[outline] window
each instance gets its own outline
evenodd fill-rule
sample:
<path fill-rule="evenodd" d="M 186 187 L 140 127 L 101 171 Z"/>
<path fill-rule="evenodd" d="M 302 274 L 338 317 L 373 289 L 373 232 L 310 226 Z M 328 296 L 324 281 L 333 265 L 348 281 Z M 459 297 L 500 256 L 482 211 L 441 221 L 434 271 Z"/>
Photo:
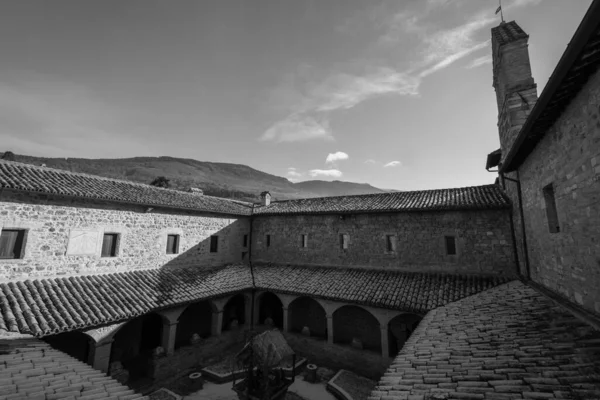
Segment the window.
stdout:
<path fill-rule="evenodd" d="M 453 236 L 445 236 L 445 241 L 446 255 L 456 255 L 456 244 L 455 237 Z"/>
<path fill-rule="evenodd" d="M 246 233 L 243 237 L 243 247 L 247 247 L 248 243 L 248 236 Z"/>
<path fill-rule="evenodd" d="M 340 248 L 343 249 L 348 249 L 349 241 L 349 235 L 347 234 L 341 234 L 340 237 Z"/>
<path fill-rule="evenodd" d="M 271 243 L 271 235 L 266 235 L 266 247 L 270 247 Z"/>
<path fill-rule="evenodd" d="M 169 254 L 178 254 L 179 252 L 179 235 L 171 234 L 167 236 L 167 244 L 166 253 Z"/>
<path fill-rule="evenodd" d="M 386 235 L 386 251 L 389 252 L 395 252 L 396 250 L 396 237 L 393 235 Z"/>
<path fill-rule="evenodd" d="M 543 188 L 543 193 L 545 202 L 548 225 L 550 233 L 558 233 L 560 230 L 557 211 L 554 189 L 552 183 Z"/>
<path fill-rule="evenodd" d="M 3 229 L 0 234 L 0 259 L 19 259 L 23 258 L 24 243 L 25 237 L 25 230 L 10 229 Z"/>
<path fill-rule="evenodd" d="M 215 253 L 218 252 L 218 236 L 211 236 L 210 239 L 210 251 L 211 253 Z"/>
<path fill-rule="evenodd" d="M 118 234 L 114 233 L 104 233 L 103 239 L 101 257 L 115 257 L 117 254 L 117 250 Z"/>
<path fill-rule="evenodd" d="M 301 247 L 303 248 L 307 248 L 308 238 L 309 237 L 305 234 L 302 234 L 301 237 Z"/>

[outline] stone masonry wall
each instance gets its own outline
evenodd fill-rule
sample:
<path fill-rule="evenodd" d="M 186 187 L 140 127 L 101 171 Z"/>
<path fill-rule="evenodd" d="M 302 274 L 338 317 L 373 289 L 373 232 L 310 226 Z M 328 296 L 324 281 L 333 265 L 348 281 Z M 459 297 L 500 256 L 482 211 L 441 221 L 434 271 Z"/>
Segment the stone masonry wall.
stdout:
<path fill-rule="evenodd" d="M 25 278 L 112 272 L 172 266 L 194 265 L 200 267 L 209 267 L 242 261 L 242 252 L 248 251 L 243 246 L 243 235 L 249 233 L 249 224 L 247 218 L 203 215 L 196 213 L 158 209 L 146 213 L 146 207 L 78 199 L 62 198 L 39 194 L 1 190 L 0 195 L 0 228 L 19 228 L 27 230 L 25 242 L 24 257 L 20 259 L 0 259 L 0 281 Z M 98 244 L 93 254 L 83 255 L 66 255 L 72 230 L 97 232 Z M 120 234 L 116 257 L 100 257 L 103 232 Z M 166 254 L 167 234 L 180 234 L 179 254 Z M 210 235 L 219 235 L 218 252 L 210 253 Z"/>
<path fill-rule="evenodd" d="M 512 274 L 516 272 L 511 235 L 509 210 L 488 210 L 486 211 L 422 212 L 379 214 L 282 216 L 256 217 L 253 223 L 252 248 L 252 262 L 270 262 L 283 264 L 378 267 L 411 271 Z M 444 238 L 448 234 L 456 237 L 457 255 L 446 255 Z M 386 235 L 396 235 L 396 251 L 386 252 Z M 349 234 L 349 249 L 341 249 L 340 234 Z M 301 234 L 308 234 L 308 248 L 301 248 Z M 266 234 L 271 235 L 271 246 L 266 246 Z"/>
<path fill-rule="evenodd" d="M 592 77 L 536 147 L 519 169 L 522 184 L 527 240 L 532 272 L 532 279 L 590 310 L 600 315 L 600 98 L 600 70 Z M 549 233 L 544 197 L 542 189 L 552 183 L 554 187 L 560 232 Z"/>

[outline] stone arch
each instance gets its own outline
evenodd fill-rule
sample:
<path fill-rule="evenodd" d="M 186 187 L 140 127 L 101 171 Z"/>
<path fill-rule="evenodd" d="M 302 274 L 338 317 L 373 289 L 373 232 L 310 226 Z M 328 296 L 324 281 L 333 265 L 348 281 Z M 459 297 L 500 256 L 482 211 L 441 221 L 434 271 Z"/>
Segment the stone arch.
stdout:
<path fill-rule="evenodd" d="M 416 328 L 422 319 L 422 317 L 418 315 L 409 313 L 405 313 L 396 316 L 389 321 L 388 326 L 388 345 L 389 349 L 388 356 L 393 357 L 401 350 L 405 343 Z"/>
<path fill-rule="evenodd" d="M 370 312 L 362 307 L 355 305 L 345 305 L 336 309 L 333 313 L 333 335 L 334 343 L 345 344 L 350 345 L 356 337 L 362 344 L 362 348 L 368 350 L 375 351 L 381 354 L 381 340 L 380 325 L 378 319 Z"/>
<path fill-rule="evenodd" d="M 296 298 L 288 306 L 289 329 L 293 332 L 301 332 L 304 326 L 308 327 L 311 336 L 327 339 L 327 323 L 326 312 L 322 305 L 316 300 L 306 296 Z"/>
<path fill-rule="evenodd" d="M 207 338 L 211 335 L 214 306 L 210 302 L 205 300 L 188 305 L 179 316 L 177 326 L 175 338 L 175 349 L 185 346 L 190 344 L 191 337 L 196 334 L 203 338 Z"/>
<path fill-rule="evenodd" d="M 50 346 L 67 354 L 85 363 L 90 363 L 89 356 L 91 347 L 93 340 L 89 335 L 79 331 L 71 331 L 43 337 L 43 340 L 47 342 Z"/>
<path fill-rule="evenodd" d="M 111 350 L 110 363 L 112 369 L 113 363 L 120 362 L 123 368 L 129 372 L 129 381 L 133 380 L 146 376 L 148 372 L 148 365 L 152 357 L 152 353 L 155 348 L 161 346 L 163 325 L 164 320 L 162 316 L 156 313 L 150 313 L 138 317 L 129 321 L 125 324 L 115 333 Z"/>
<path fill-rule="evenodd" d="M 265 320 L 267 320 L 267 318 L 271 318 L 275 327 L 282 329 L 283 327 L 283 304 L 280 298 L 275 293 L 271 292 L 264 292 L 259 295 L 258 302 L 258 318 L 259 324 L 265 324 Z"/>
<path fill-rule="evenodd" d="M 223 308 L 222 329 L 223 331 L 231 329 L 232 323 L 236 320 L 238 325 L 243 325 L 247 323 L 246 318 L 246 306 L 248 301 L 246 296 L 240 293 L 230 298 L 227 302 Z"/>

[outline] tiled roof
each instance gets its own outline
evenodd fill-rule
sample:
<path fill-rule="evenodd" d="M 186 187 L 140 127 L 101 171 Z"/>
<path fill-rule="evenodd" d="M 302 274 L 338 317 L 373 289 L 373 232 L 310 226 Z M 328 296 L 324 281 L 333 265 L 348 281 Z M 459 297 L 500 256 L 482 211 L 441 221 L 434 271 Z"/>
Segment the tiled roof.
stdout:
<path fill-rule="evenodd" d="M 431 311 L 426 315 L 390 366 L 368 400 L 397 399 L 554 399 L 600 399 L 600 333 L 576 318 L 552 300 L 517 280 Z"/>
<path fill-rule="evenodd" d="M 515 170 L 527 157 L 560 116 L 564 110 L 580 91 L 588 80 L 600 68 L 600 0 L 595 0 L 591 5 L 548 81 L 506 157 L 502 170 L 508 172 Z"/>
<path fill-rule="evenodd" d="M 72 196 L 102 200 L 138 204 L 148 206 L 159 206 L 178 209 L 234 215 L 249 215 L 251 211 L 251 204 L 209 196 L 162 188 L 134 182 L 114 179 L 44 167 L 40 167 L 11 161 L 0 160 L 0 188 L 5 188 L 50 194 Z"/>
<path fill-rule="evenodd" d="M 300 294 L 384 308 L 401 310 L 409 312 L 424 313 L 435 308 L 493 287 L 506 282 L 510 278 L 500 277 L 465 276 L 444 274 L 417 273 L 351 268 L 313 267 L 258 265 L 254 267 L 255 286 L 260 289 L 292 294 Z"/>
<path fill-rule="evenodd" d="M 248 266 L 233 265 L 215 269 L 204 269 L 200 267 L 172 269 L 168 268 L 98 275 L 94 275 L 14 282 L 0 284 L 0 332 L 17 332 L 40 336 L 111 323 L 132 318 L 156 310 L 242 290 L 251 287 L 251 276 Z"/>
<path fill-rule="evenodd" d="M 502 23 L 498 26 L 492 28 L 492 34 L 495 40 L 499 45 L 503 45 L 520 39 L 525 39 L 529 37 L 515 21 L 511 21 L 507 23 Z"/>
<path fill-rule="evenodd" d="M 253 214 L 258 215 L 314 214 L 339 213 L 374 212 L 434 211 L 496 209 L 509 207 L 509 200 L 497 184 L 480 186 L 459 188 L 372 194 L 331 197 L 313 198 L 272 202 L 269 206 L 255 206 Z"/>
<path fill-rule="evenodd" d="M 0 399 L 22 399 L 37 400 L 70 399 L 90 399 L 105 398 L 127 400 L 141 400 L 147 398 L 120 383 L 103 373 L 53 348 L 48 344 L 38 339 L 30 338 L 6 339 L 0 339 Z"/>

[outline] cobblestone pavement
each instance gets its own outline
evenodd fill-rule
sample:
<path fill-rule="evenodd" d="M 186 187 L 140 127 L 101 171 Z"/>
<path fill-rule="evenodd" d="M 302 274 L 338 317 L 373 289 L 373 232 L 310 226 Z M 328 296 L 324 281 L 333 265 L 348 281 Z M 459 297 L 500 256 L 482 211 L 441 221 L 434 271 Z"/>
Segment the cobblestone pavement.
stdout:
<path fill-rule="evenodd" d="M 512 399 L 600 399 L 600 333 L 576 318 L 559 305 L 530 287 L 518 281 L 513 281 L 429 312 L 372 392 L 368 400 L 488 399 L 499 400 Z"/>

